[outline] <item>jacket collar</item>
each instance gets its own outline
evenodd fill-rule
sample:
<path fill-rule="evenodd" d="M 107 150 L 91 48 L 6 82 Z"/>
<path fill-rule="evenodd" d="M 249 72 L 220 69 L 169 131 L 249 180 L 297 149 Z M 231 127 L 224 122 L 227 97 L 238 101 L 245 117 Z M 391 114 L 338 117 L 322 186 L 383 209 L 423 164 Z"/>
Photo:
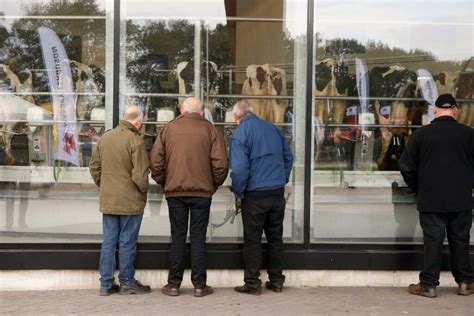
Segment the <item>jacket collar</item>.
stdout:
<path fill-rule="evenodd" d="M 240 123 L 244 122 L 244 121 L 257 118 L 258 117 L 254 114 L 251 113 L 242 118 Z"/>
<path fill-rule="evenodd" d="M 139 132 L 137 128 L 131 123 L 125 120 L 120 120 L 118 126 L 121 128 L 131 130 L 133 132 L 138 134 Z"/>
<path fill-rule="evenodd" d="M 452 116 L 446 115 L 442 115 L 444 116 L 441 116 L 437 118 L 436 118 L 431 122 L 451 121 L 453 122 L 456 121 Z"/>
<path fill-rule="evenodd" d="M 181 114 L 175 119 L 190 118 L 191 118 L 203 120 L 207 121 L 203 116 L 198 113 L 192 112 L 189 112 Z"/>

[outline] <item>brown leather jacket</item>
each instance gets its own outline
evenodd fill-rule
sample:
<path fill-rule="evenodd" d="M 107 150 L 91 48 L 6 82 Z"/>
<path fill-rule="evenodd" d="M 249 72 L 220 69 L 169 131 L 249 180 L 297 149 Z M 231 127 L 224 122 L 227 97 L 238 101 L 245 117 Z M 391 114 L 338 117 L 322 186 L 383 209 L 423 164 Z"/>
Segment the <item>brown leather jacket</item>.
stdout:
<path fill-rule="evenodd" d="M 226 145 L 222 134 L 209 122 L 203 117 L 196 113 L 188 113 L 179 116 L 170 122 L 162 129 L 153 146 L 150 157 L 152 178 L 163 187 L 166 197 L 184 196 L 211 197 L 220 185 L 225 181 L 228 171 L 228 162 Z"/>
<path fill-rule="evenodd" d="M 144 142 L 135 126 L 127 121 L 121 120 L 116 128 L 105 133 L 98 142 L 89 164 L 90 172 L 95 183 L 100 189 L 100 211 L 106 214 L 119 215 L 138 215 L 143 213 L 147 198 L 147 193 L 149 186 L 148 176 L 149 174 L 149 161 Z"/>

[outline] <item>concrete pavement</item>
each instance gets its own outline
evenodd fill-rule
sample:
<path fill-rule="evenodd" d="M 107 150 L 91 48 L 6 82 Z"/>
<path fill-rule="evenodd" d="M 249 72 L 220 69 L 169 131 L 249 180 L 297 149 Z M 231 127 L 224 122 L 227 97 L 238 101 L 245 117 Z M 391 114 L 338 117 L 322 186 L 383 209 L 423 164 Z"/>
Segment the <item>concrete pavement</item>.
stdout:
<path fill-rule="evenodd" d="M 159 289 L 154 288 L 151 294 L 136 296 L 123 296 L 116 294 L 106 297 L 100 297 L 97 290 L 33 291 L 18 291 L 0 292 L 0 315 L 7 315 L 120 315 L 200 315 L 204 314 L 219 315 L 356 315 L 454 315 L 458 316 L 474 314 L 474 295 L 462 297 L 455 294 L 456 288 L 440 288 L 438 292 L 439 298 L 432 299 L 410 295 L 405 288 L 386 287 L 382 288 L 366 287 L 328 287 L 304 288 L 288 287 L 281 293 L 274 293 L 264 289 L 261 296 L 253 296 L 234 292 L 232 288 L 218 288 L 214 294 L 203 298 L 192 297 L 192 288 L 184 288 L 180 297 L 168 297 L 161 294 Z"/>

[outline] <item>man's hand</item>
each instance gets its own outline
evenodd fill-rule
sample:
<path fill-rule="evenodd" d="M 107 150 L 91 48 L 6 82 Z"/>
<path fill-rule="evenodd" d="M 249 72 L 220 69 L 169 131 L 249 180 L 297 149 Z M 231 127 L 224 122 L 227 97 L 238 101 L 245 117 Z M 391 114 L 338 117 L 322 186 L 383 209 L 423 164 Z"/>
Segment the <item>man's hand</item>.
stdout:
<path fill-rule="evenodd" d="M 236 195 L 235 200 L 235 210 L 237 214 L 240 210 L 241 208 L 241 198 L 238 198 Z"/>

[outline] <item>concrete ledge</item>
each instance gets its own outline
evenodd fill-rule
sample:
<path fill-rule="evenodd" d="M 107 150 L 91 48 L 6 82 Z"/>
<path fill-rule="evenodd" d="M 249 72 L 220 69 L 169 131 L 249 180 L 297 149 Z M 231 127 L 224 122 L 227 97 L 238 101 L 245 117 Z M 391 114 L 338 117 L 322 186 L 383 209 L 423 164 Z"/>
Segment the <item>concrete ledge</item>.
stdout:
<path fill-rule="evenodd" d="M 326 287 L 351 286 L 390 287 L 405 287 L 411 283 L 417 282 L 419 271 L 379 271 L 357 270 L 285 270 L 286 279 L 285 285 L 293 287 L 317 287 L 322 286 Z M 0 274 L 0 291 L 56 290 L 87 289 L 97 289 L 99 285 L 99 274 L 97 270 L 2 270 Z M 232 287 L 243 283 L 243 270 L 208 270 L 208 284 L 215 287 Z M 145 284 L 149 284 L 154 288 L 159 288 L 167 283 L 167 270 L 137 270 L 136 277 Z M 442 286 L 456 286 L 453 278 L 449 272 L 442 272 L 440 280 Z M 186 270 L 182 287 L 192 287 L 190 280 L 190 271 Z M 262 270 L 263 281 L 266 281 L 266 273 Z"/>

